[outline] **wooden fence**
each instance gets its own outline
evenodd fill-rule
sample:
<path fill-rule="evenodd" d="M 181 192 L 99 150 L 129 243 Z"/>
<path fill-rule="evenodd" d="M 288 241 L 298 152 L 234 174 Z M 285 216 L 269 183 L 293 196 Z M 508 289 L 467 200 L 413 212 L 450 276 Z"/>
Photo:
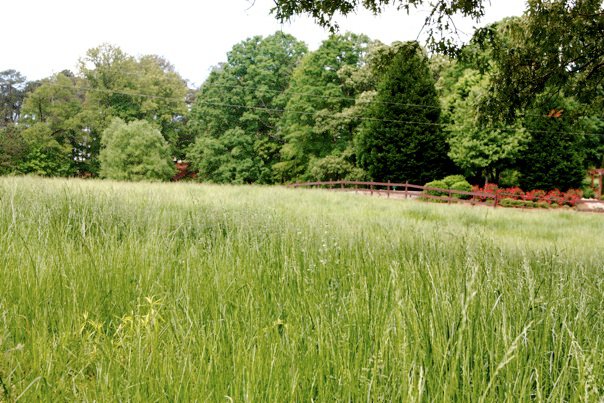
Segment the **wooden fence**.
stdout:
<path fill-rule="evenodd" d="M 388 197 L 408 199 L 409 198 L 417 198 L 430 199 L 450 204 L 457 203 L 464 203 L 474 205 L 482 205 L 497 208 L 500 204 L 501 200 L 509 198 L 517 198 L 519 195 L 499 191 L 495 193 L 479 192 L 471 192 L 449 189 L 436 188 L 407 183 L 353 181 L 339 180 L 340 181 L 307 182 L 290 184 L 286 187 L 295 188 L 320 188 L 337 191 L 352 191 L 380 195 Z M 596 204 L 600 208 L 594 209 L 577 209 L 580 211 L 585 211 L 604 212 L 604 202 L 598 201 L 577 201 L 576 206 L 587 204 Z M 521 206 L 512 206 L 510 207 L 529 208 L 537 208 L 523 205 Z M 519 200 L 528 201 L 525 196 L 521 196 Z M 435 195 L 427 192 L 431 192 L 445 194 L 443 195 Z M 546 200 L 546 199 L 531 200 L 535 202 Z"/>

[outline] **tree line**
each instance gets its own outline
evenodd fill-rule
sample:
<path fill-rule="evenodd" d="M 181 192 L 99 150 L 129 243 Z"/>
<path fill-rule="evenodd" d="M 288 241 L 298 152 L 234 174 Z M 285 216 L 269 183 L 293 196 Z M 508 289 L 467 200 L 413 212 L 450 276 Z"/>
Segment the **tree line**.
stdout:
<path fill-rule="evenodd" d="M 107 44 L 87 51 L 76 72 L 65 71 L 36 82 L 29 82 L 15 70 L 1 72 L 0 172 L 63 176 L 96 176 L 126 180 L 153 179 L 168 180 L 174 173 L 174 160 L 188 160 L 200 180 L 221 183 L 248 183 L 269 184 L 305 180 L 361 179 L 404 181 L 421 184 L 452 174 L 461 174 L 475 183 L 498 182 L 506 186 L 519 185 L 525 189 L 580 188 L 587 168 L 603 165 L 604 145 L 603 86 L 599 75 L 565 68 L 555 80 L 532 77 L 527 54 L 527 36 L 534 23 L 528 16 L 503 20 L 477 32 L 470 42 L 451 55 L 428 51 L 415 42 L 399 42 L 387 45 L 356 33 L 333 34 L 312 52 L 297 38 L 279 31 L 272 36 L 248 38 L 230 49 L 224 62 L 216 65 L 199 89 L 191 90 L 169 62 L 155 55 L 137 58 Z M 550 57 L 548 48 L 539 60 L 546 64 Z"/>

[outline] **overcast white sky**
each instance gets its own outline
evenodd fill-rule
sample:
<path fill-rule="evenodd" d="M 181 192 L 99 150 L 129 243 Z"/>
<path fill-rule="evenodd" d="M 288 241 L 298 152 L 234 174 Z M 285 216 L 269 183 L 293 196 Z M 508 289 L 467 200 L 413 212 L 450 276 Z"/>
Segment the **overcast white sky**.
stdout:
<path fill-rule="evenodd" d="M 291 23 L 279 24 L 269 12 L 273 4 L 272 0 L 256 0 L 254 4 L 249 0 L 118 0 L 89 1 L 75 0 L 6 0 L 2 6 L 0 71 L 12 68 L 18 70 L 30 80 L 43 78 L 65 69 L 77 70 L 77 61 L 90 48 L 106 43 L 117 45 L 131 55 L 157 54 L 168 59 L 182 76 L 197 87 L 207 76 L 211 67 L 226 59 L 226 53 L 235 44 L 253 35 L 269 35 L 279 30 L 289 33 L 308 44 L 311 50 L 316 48 L 329 34 L 306 17 L 296 17 Z M 339 19 L 341 30 L 362 33 L 386 43 L 416 39 L 426 14 L 426 10 L 418 10 L 410 16 L 389 8 L 383 15 L 375 17 L 366 12 Z M 499 20 L 507 16 L 521 15 L 525 7 L 525 0 L 492 0 L 485 17 L 479 25 Z M 470 36 L 473 31 L 474 21 L 462 21 L 457 25 Z"/>

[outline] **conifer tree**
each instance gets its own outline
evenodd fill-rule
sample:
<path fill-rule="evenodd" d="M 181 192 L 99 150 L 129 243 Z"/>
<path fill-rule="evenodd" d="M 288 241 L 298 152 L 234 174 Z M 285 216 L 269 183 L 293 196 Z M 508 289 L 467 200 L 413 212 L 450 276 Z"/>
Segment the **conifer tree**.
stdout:
<path fill-rule="evenodd" d="M 422 184 L 434 179 L 445 176 L 453 166 L 447 156 L 448 149 L 444 134 L 439 125 L 440 109 L 434 79 L 429 69 L 428 59 L 423 49 L 416 42 L 396 43 L 377 52 L 372 62 L 378 78 L 377 91 L 372 103 L 367 109 L 364 122 L 356 138 L 357 155 L 361 166 L 375 180 L 407 181 Z"/>

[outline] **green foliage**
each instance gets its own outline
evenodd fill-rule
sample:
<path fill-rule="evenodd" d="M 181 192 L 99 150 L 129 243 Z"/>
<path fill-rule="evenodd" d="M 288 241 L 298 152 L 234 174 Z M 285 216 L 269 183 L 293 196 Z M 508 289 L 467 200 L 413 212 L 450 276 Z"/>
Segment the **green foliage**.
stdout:
<path fill-rule="evenodd" d="M 591 187 L 584 187 L 583 190 L 583 197 L 587 199 L 594 199 L 596 195 L 594 191 Z"/>
<path fill-rule="evenodd" d="M 250 38 L 234 46 L 227 56 L 227 61 L 214 69 L 198 93 L 190 115 L 189 128 L 196 136 L 195 145 L 188 150 L 187 157 L 200 172 L 199 178 L 206 181 L 240 183 L 271 183 L 275 181 L 272 165 L 278 161 L 280 149 L 284 141 L 276 127 L 279 120 L 278 111 L 284 108 L 288 97 L 284 92 L 288 85 L 293 70 L 306 51 L 306 46 L 292 36 L 278 32 L 271 36 L 264 38 L 258 36 Z"/>
<path fill-rule="evenodd" d="M 444 135 L 439 126 L 440 108 L 434 84 L 434 80 L 429 69 L 427 56 L 416 42 L 398 43 L 381 51 L 382 55 L 375 63 L 379 81 L 376 94 L 365 115 L 366 119 L 363 123 L 356 138 L 357 155 L 360 167 L 366 170 L 370 177 L 379 181 L 391 180 L 396 181 L 407 180 L 411 183 L 424 183 L 431 178 L 443 176 L 451 170 L 451 164 L 447 157 L 447 146 Z"/>
<path fill-rule="evenodd" d="M 198 180 L 220 183 L 251 183 L 262 177 L 263 173 L 266 174 L 266 167 L 263 171 L 262 161 L 254 147 L 258 144 L 240 128 L 228 130 L 218 139 L 201 135 L 189 149 L 188 158 L 192 162 L 192 166 L 198 173 Z"/>
<path fill-rule="evenodd" d="M 78 173 L 98 171 L 98 161 L 91 154 L 94 145 L 83 115 L 85 92 L 85 81 L 64 73 L 58 73 L 52 77 L 42 80 L 37 88 L 26 97 L 23 106 L 21 123 L 27 126 L 44 125 L 58 143 L 69 149 L 71 156 L 71 164 L 74 170 Z M 46 173 L 55 176 L 62 176 L 58 173 Z"/>
<path fill-rule="evenodd" d="M 308 179 L 316 181 L 322 181 L 351 180 L 360 181 L 366 179 L 366 173 L 359 168 L 357 168 L 352 160 L 353 154 L 352 149 L 346 149 L 343 153 L 339 154 L 330 155 L 320 159 L 311 159 L 309 166 L 309 175 Z"/>
<path fill-rule="evenodd" d="M 49 127 L 43 123 L 36 123 L 23 131 L 22 135 L 27 145 L 27 153 L 24 157 L 19 167 L 19 171 L 23 173 L 30 173 L 43 176 L 70 176 L 74 174 L 75 170 L 73 164 L 72 150 L 70 144 L 55 133 L 53 133 Z"/>
<path fill-rule="evenodd" d="M 487 181 L 497 182 L 502 171 L 514 165 L 517 158 L 525 148 L 530 137 L 519 120 L 511 124 L 507 124 L 495 121 L 483 121 L 477 112 L 484 101 L 490 97 L 489 90 L 490 80 L 488 75 L 482 75 L 477 71 L 469 68 L 463 69 L 461 63 L 450 68 L 464 71 L 451 87 L 441 84 L 446 113 L 445 119 L 447 123 L 448 142 L 450 146 L 449 156 L 458 167 L 472 176 L 482 176 Z"/>
<path fill-rule="evenodd" d="M 159 131 L 146 121 L 134 121 L 127 124 L 119 118 L 114 118 L 111 124 L 103 133 L 102 142 L 103 148 L 100 153 L 101 171 L 101 176 L 113 179 L 138 181 L 139 180 L 167 180 L 175 174 L 175 168 L 172 161 L 168 144 Z"/>
<path fill-rule="evenodd" d="M 520 175 L 518 171 L 514 169 L 507 169 L 502 171 L 499 175 L 498 185 L 503 188 L 520 187 Z"/>
<path fill-rule="evenodd" d="M 449 188 L 452 190 L 455 190 L 467 192 L 472 192 L 472 185 L 465 180 L 462 181 L 456 182 L 452 184 Z M 453 197 L 461 199 L 470 199 L 471 197 L 470 195 L 458 194 L 453 194 Z"/>
<path fill-rule="evenodd" d="M 446 188 L 451 188 L 454 184 L 462 182 L 467 182 L 464 176 L 462 175 L 456 174 L 458 175 L 449 175 L 442 179 L 442 181 L 446 184 Z"/>
<path fill-rule="evenodd" d="M 493 82 L 493 97 L 487 108 L 491 115 L 511 117 L 531 106 L 544 90 L 554 88 L 556 92 L 562 92 L 588 104 L 594 104 L 596 111 L 601 111 L 604 104 L 604 98 L 601 84 L 604 77 L 604 54 L 602 50 L 604 46 L 604 14 L 601 1 L 597 0 L 580 1 L 558 0 L 550 1 L 528 0 L 525 16 L 506 20 L 498 24 L 485 28 L 477 33 L 478 42 L 491 49 L 491 62 L 496 73 Z"/>
<path fill-rule="evenodd" d="M 436 180 L 429 182 L 424 185 L 426 187 L 437 189 L 448 189 L 447 183 L 442 180 Z M 425 193 L 429 195 L 436 196 L 444 196 L 448 195 L 448 192 L 439 190 L 425 190 Z"/>
<path fill-rule="evenodd" d="M 363 98 L 355 105 L 355 95 L 360 92 L 361 82 L 368 78 L 358 71 L 363 64 L 369 41 L 365 35 L 348 34 L 344 35 L 334 35 L 324 41 L 317 50 L 307 55 L 293 73 L 289 87 L 286 93 L 288 100 L 279 127 L 285 142 L 280 153 L 281 160 L 274 166 L 277 177 L 281 182 L 305 178 L 309 173 L 309 164 L 312 159 L 320 159 L 335 153 L 341 152 L 350 147 L 354 132 L 357 128 Z"/>
<path fill-rule="evenodd" d="M 525 125 L 532 138 L 518 163 L 518 170 L 520 174 L 520 186 L 524 189 L 540 189 L 547 190 L 558 189 L 563 191 L 580 188 L 585 175 L 584 164 L 584 153 L 581 146 L 584 140 L 581 130 L 581 122 L 577 117 L 577 106 L 571 99 L 559 97 L 557 99 L 548 94 L 540 95 L 525 119 Z M 564 114 L 558 118 L 549 117 L 545 114 L 555 108 L 564 110 Z"/>
<path fill-rule="evenodd" d="M 96 143 L 93 154 L 97 156 L 100 134 L 109 125 L 113 118 L 118 117 L 127 122 L 135 120 L 145 120 L 158 127 L 170 146 L 172 156 L 183 157 L 184 149 L 177 148 L 188 145 L 183 139 L 187 137 L 184 117 L 187 113 L 186 97 L 188 93 L 186 82 L 175 71 L 173 66 L 167 61 L 159 56 L 149 55 L 137 59 L 125 53 L 118 47 L 106 44 L 88 50 L 85 57 L 80 60 L 80 74 L 85 78 L 88 87 L 86 93 L 86 109 L 81 118 L 86 124 L 90 135 Z"/>
<path fill-rule="evenodd" d="M 22 136 L 20 128 L 14 125 L 9 125 L 3 128 L 0 128 L 0 175 L 15 173 L 19 172 L 19 168 L 27 154 L 27 144 Z"/>

